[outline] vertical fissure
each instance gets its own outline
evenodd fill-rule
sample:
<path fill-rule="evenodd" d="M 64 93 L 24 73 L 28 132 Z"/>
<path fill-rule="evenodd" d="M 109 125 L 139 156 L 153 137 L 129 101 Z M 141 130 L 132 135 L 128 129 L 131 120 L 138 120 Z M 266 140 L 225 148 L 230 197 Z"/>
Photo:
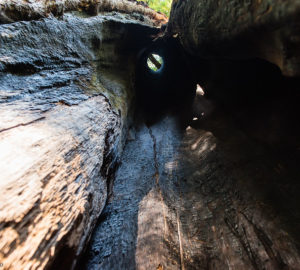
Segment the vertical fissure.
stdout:
<path fill-rule="evenodd" d="M 164 222 L 164 228 L 163 241 L 166 237 L 167 233 L 167 226 L 166 211 L 164 202 L 163 195 L 160 185 L 159 181 L 160 177 L 159 170 L 159 165 L 157 155 L 157 141 L 155 135 L 154 135 L 152 130 L 151 127 L 148 127 L 149 134 L 152 140 L 153 144 L 153 153 L 155 172 L 154 176 L 155 178 L 155 184 L 160 197 L 160 199 L 162 206 L 162 211 Z"/>

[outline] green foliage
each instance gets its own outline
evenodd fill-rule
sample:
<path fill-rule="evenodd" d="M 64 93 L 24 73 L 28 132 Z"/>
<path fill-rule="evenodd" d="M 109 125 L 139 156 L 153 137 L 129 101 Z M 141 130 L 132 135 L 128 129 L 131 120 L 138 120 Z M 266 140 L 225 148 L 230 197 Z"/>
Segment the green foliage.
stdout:
<path fill-rule="evenodd" d="M 165 15 L 169 16 L 170 12 L 171 4 L 172 4 L 172 0 L 144 0 L 148 5 L 149 7 L 155 10 L 165 14 Z M 137 1 L 141 1 L 143 0 L 139 0 Z"/>

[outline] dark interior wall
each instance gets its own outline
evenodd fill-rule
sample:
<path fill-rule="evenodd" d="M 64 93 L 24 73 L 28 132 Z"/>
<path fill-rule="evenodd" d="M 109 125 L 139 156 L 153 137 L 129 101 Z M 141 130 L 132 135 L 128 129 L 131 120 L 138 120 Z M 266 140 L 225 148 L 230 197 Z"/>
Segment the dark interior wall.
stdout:
<path fill-rule="evenodd" d="M 299 221 L 298 215 L 300 202 L 298 198 L 298 185 L 299 171 L 298 166 L 300 158 L 299 148 L 300 144 L 300 128 L 298 124 L 300 113 L 300 108 L 298 104 L 300 99 L 300 77 L 287 77 L 283 75 L 279 67 L 272 63 L 258 58 L 250 58 L 246 60 L 233 60 L 218 58 L 211 60 L 200 58 L 194 55 L 189 55 L 179 43 L 177 38 L 169 38 L 155 43 L 143 50 L 140 54 L 137 70 L 136 85 L 139 109 L 145 113 L 148 120 L 154 122 L 166 112 L 172 112 L 184 117 L 183 122 L 184 127 L 191 125 L 193 117 L 198 116 L 197 127 L 205 129 L 220 115 L 224 114 L 226 119 L 230 118 L 234 124 L 235 129 L 245 135 L 249 140 L 265 149 L 269 154 L 270 159 L 262 162 L 276 164 L 285 171 L 279 173 L 278 178 L 270 177 L 275 172 L 271 171 L 263 177 L 264 183 L 253 183 L 264 195 L 266 200 L 285 221 L 289 231 L 293 236 L 297 244 L 300 239 L 297 233 L 297 226 L 293 225 Z M 147 57 L 151 51 L 162 55 L 167 65 L 157 74 L 151 73 L 146 63 Z M 198 83 L 205 92 L 204 96 L 195 95 L 196 86 Z M 219 122 L 219 131 L 225 125 L 220 117 Z M 177 113 L 186 110 L 186 114 Z M 239 153 L 246 156 L 251 153 Z M 272 170 L 279 170 L 275 166 Z"/>
<path fill-rule="evenodd" d="M 220 59 L 211 61 L 189 57 L 189 62 L 194 72 L 194 76 L 205 92 L 205 96 L 197 96 L 194 102 L 193 109 L 194 113 L 205 112 L 203 119 L 198 126 L 203 128 L 210 123 L 210 119 L 215 119 L 220 112 L 230 118 L 237 129 L 248 137 L 250 141 L 262 146 L 270 155 L 269 160 L 262 161 L 277 164 L 264 177 L 264 183 L 254 183 L 258 190 L 263 193 L 267 202 L 285 222 L 288 231 L 294 237 L 295 243 L 299 243 L 298 227 L 299 217 L 299 165 L 300 155 L 299 151 L 300 141 L 300 128 L 299 123 L 300 109 L 299 105 L 300 97 L 300 77 L 285 77 L 277 66 L 264 60 L 255 58 L 241 61 Z M 278 174 L 278 178 L 270 177 L 273 170 Z M 250 155 L 246 151 L 245 156 Z M 222 125 L 222 119 L 219 124 Z"/>
<path fill-rule="evenodd" d="M 196 79 L 200 85 L 204 88 L 206 98 L 215 102 L 222 107 L 236 118 L 237 124 L 253 137 L 277 148 L 286 145 L 294 144 L 295 148 L 299 143 L 299 137 L 300 131 L 297 122 L 298 117 L 300 113 L 298 104 L 300 96 L 299 89 L 300 85 L 300 81 L 298 77 L 290 78 L 283 76 L 279 68 L 275 65 L 260 59 L 250 59 L 241 61 L 231 60 L 217 60 L 203 62 L 206 67 L 206 73 L 203 73 L 203 67 L 199 67 L 198 61 L 193 61 L 192 65 L 194 68 Z"/>
<path fill-rule="evenodd" d="M 138 111 L 145 114 L 148 119 L 152 118 L 153 120 L 163 115 L 164 113 L 172 111 L 181 111 L 191 104 L 195 95 L 195 88 L 196 82 L 181 46 L 177 40 L 173 39 L 159 39 L 141 50 L 139 54 L 137 67 L 136 68 L 136 81 L 137 101 Z M 163 60 L 163 66 L 156 72 L 152 71 L 147 64 L 147 60 L 150 54 L 152 53 L 160 55 Z"/>
<path fill-rule="evenodd" d="M 188 112 L 191 114 L 202 111 L 211 112 L 211 104 L 215 104 L 231 114 L 236 120 L 238 125 L 254 138 L 276 148 L 281 148 L 287 145 L 299 146 L 298 139 L 300 133 L 299 126 L 295 124 L 300 113 L 298 108 L 300 79 L 296 77 L 292 78 L 284 76 L 278 66 L 267 61 L 257 58 L 242 60 L 215 59 L 209 60 L 190 55 L 184 50 L 177 38 L 168 38 L 159 40 L 142 49 L 139 54 L 136 71 L 136 82 L 137 104 L 140 111 L 144 111 L 149 116 L 160 115 L 167 111 L 174 111 L 190 109 L 195 95 L 196 85 L 199 84 L 205 91 L 204 97 L 199 97 L 204 101 L 194 106 L 193 111 Z M 164 65 L 158 72 L 151 71 L 147 65 L 147 59 L 150 53 L 157 53 L 163 57 Z"/>
<path fill-rule="evenodd" d="M 224 1 L 200 1 L 194 0 L 188 1 L 178 0 L 173 2 L 170 18 L 165 33 L 166 37 L 178 40 L 186 54 L 186 58 L 194 80 L 204 88 L 205 94 L 204 100 L 208 100 L 222 107 L 236 118 L 237 123 L 250 136 L 265 143 L 274 148 L 283 148 L 287 145 L 292 145 L 295 150 L 299 144 L 299 129 L 297 123 L 299 112 L 298 106 L 299 94 L 299 2 L 263 1 L 258 2 Z"/>

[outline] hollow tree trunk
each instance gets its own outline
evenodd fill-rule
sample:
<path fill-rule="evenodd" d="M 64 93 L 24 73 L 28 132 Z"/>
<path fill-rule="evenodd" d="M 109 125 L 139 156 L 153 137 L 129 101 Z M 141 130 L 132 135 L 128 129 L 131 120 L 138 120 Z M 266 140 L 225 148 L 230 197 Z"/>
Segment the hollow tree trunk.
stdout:
<path fill-rule="evenodd" d="M 17 22 L 0 26 L 0 166 L 1 170 L 0 227 L 0 261 L 5 269 L 42 269 L 51 267 L 66 269 L 74 267 L 106 202 L 109 181 L 122 149 L 132 110 L 132 83 L 134 76 L 134 57 L 141 47 L 149 42 L 150 36 L 156 32 L 152 24 L 146 24 L 129 16 L 115 13 L 101 16 L 82 18 L 67 13 L 62 20 L 53 18 L 27 22 Z M 140 19 L 145 15 L 140 14 Z"/>
<path fill-rule="evenodd" d="M 168 28 L 168 34 L 179 38 L 184 48 L 192 54 L 208 59 L 246 59 L 258 57 L 275 64 L 279 67 L 286 76 L 299 76 L 300 72 L 299 59 L 300 59 L 299 42 L 299 25 L 300 1 L 238 1 L 234 0 L 228 1 L 218 1 L 214 0 L 204 1 L 192 0 L 188 1 L 182 0 L 173 1 Z"/>

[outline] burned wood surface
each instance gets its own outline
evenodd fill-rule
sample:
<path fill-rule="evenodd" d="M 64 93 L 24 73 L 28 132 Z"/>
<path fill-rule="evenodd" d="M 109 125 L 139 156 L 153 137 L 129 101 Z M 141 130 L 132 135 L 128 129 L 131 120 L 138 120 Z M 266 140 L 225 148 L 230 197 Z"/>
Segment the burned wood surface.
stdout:
<path fill-rule="evenodd" d="M 300 1 L 275 1 L 271 0 L 259 1 L 235 1 L 237 0 L 223 1 L 212 0 L 204 1 L 192 0 L 188 1 L 182 0 L 173 1 L 172 8 L 167 30 L 167 34 L 179 38 L 184 48 L 193 55 L 208 59 L 241 59 L 260 58 L 277 65 L 286 76 L 299 76 L 300 72 L 299 59 L 300 59 L 299 46 L 299 25 Z"/>
<path fill-rule="evenodd" d="M 37 21 L 11 23 L 0 26 L 0 166 L 1 170 L 0 183 L 2 194 L 0 201 L 0 261 L 5 269 L 72 269 L 89 239 L 95 224 L 106 202 L 109 182 L 123 147 L 127 126 L 131 118 L 131 108 L 133 96 L 134 56 L 156 30 L 130 16 L 117 13 L 85 18 L 72 15 L 65 15 L 64 19 L 48 18 Z"/>
<path fill-rule="evenodd" d="M 179 117 L 169 116 L 148 127 L 140 123 L 131 131 L 132 135 L 125 148 L 120 167 L 117 172 L 113 192 L 96 228 L 91 243 L 81 267 L 85 269 L 233 269 L 300 269 L 300 260 L 297 232 L 299 228 L 299 216 L 298 212 L 299 200 L 296 192 L 291 196 L 291 190 L 295 189 L 299 190 L 299 185 L 294 180 L 299 177 L 299 171 L 294 167 L 294 174 L 286 168 L 287 157 L 276 155 L 262 144 L 252 139 L 236 126 L 234 119 L 221 110 L 215 108 L 213 113 L 208 116 L 198 115 L 198 119 L 184 123 L 186 128 L 182 129 L 182 123 Z M 282 185 L 291 183 L 285 190 Z"/>

